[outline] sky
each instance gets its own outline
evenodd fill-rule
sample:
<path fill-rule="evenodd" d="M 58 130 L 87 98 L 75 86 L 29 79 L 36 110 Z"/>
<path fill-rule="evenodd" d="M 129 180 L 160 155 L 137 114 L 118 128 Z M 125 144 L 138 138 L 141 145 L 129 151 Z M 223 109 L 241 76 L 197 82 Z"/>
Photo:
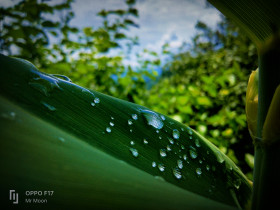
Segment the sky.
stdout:
<path fill-rule="evenodd" d="M 190 43 L 191 39 L 195 34 L 195 25 L 199 19 L 204 22 L 210 27 L 214 27 L 221 18 L 220 13 L 215 7 L 206 7 L 206 0 L 138 0 L 135 6 L 138 9 L 139 17 L 135 22 L 141 27 L 137 28 L 131 28 L 129 35 L 133 36 L 137 35 L 139 38 L 140 46 L 135 49 L 134 53 L 145 48 L 158 52 L 159 52 L 163 44 L 169 41 L 170 46 L 174 48 L 180 47 L 183 42 Z M 72 7 L 75 13 L 75 17 L 71 22 L 72 25 L 79 26 L 98 26 L 101 22 L 101 18 L 95 15 L 102 9 L 115 9 L 126 8 L 125 1 L 123 0 L 76 0 Z M 136 62 L 136 58 L 132 56 L 130 63 Z"/>
<path fill-rule="evenodd" d="M 139 17 L 135 22 L 141 27 L 137 28 L 131 27 L 131 29 L 128 33 L 129 36 L 138 36 L 140 45 L 133 50 L 130 60 L 126 60 L 127 64 L 133 65 L 137 65 L 136 57 L 136 53 L 141 51 L 145 48 L 156 52 L 160 52 L 162 46 L 167 42 L 169 43 L 170 47 L 174 49 L 179 48 L 182 44 L 184 42 L 190 43 L 191 39 L 195 34 L 195 25 L 199 19 L 211 27 L 215 27 L 217 23 L 221 18 L 220 13 L 216 8 L 207 6 L 205 0 L 137 0 L 135 7 L 138 9 Z M 76 16 L 70 21 L 71 25 L 81 27 L 92 26 L 97 27 L 101 24 L 102 18 L 96 15 L 100 10 L 104 9 L 106 10 L 127 8 L 124 0 L 75 0 L 72 7 Z M 9 6 L 20 0 L 1 0 L 0 6 Z M 58 3 L 64 0 L 48 0 L 49 3 Z"/>

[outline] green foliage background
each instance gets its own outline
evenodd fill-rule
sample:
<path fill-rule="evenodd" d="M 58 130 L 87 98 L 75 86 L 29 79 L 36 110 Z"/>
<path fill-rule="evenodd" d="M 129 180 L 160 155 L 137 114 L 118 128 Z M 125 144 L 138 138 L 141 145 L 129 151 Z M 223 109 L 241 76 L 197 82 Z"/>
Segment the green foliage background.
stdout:
<path fill-rule="evenodd" d="M 129 37 L 129 29 L 133 27 L 142 27 L 137 24 L 138 11 L 133 0 L 126 0 L 126 7 L 115 10 L 103 10 L 96 14 L 103 18 L 102 26 L 74 27 L 70 24 L 71 20 L 75 15 L 71 8 L 72 0 L 67 0 L 55 5 L 40 0 L 25 0 L 7 8 L 0 7 L 0 22 L 2 26 L 0 33 L 0 49 L 3 54 L 20 57 L 28 60 L 35 64 L 40 70 L 49 73 L 66 75 L 74 82 L 82 86 L 145 106 L 164 114 L 168 115 L 198 131 L 222 150 L 252 179 L 253 157 L 253 148 L 246 124 L 245 105 L 246 88 L 249 74 L 257 68 L 257 50 L 253 43 L 238 28 L 224 17 L 214 30 L 199 20 L 196 25 L 197 33 L 187 49 L 184 45 L 175 53 L 170 50 L 168 43 L 163 46 L 161 55 L 146 49 L 138 54 L 138 67 L 129 66 L 124 64 L 124 60 L 134 46 L 138 44 L 138 37 Z M 59 17 L 55 21 L 54 17 Z M 162 69 L 158 73 L 157 69 Z"/>

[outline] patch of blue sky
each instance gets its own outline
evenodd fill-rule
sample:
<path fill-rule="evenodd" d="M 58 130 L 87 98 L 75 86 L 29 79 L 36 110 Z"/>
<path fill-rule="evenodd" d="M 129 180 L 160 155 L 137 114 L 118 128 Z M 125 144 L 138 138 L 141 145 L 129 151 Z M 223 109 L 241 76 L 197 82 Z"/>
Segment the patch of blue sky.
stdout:
<path fill-rule="evenodd" d="M 135 6 L 138 10 L 139 14 L 139 18 L 134 20 L 141 27 L 129 29 L 128 35 L 132 37 L 137 36 L 139 37 L 139 45 L 133 47 L 132 52 L 125 58 L 124 63 L 135 67 L 139 66 L 136 54 L 142 51 L 146 48 L 154 52 L 160 53 L 163 45 L 168 42 L 170 47 L 170 50 L 175 52 L 184 42 L 189 43 L 191 42 L 191 38 L 195 35 L 195 25 L 198 20 L 205 22 L 209 27 L 215 27 L 217 23 L 221 18 L 218 10 L 208 5 L 205 0 L 138 0 Z M 71 22 L 72 25 L 81 27 L 92 26 L 96 28 L 102 25 L 102 18 L 95 15 L 102 9 L 108 10 L 113 9 L 126 8 L 125 1 L 123 0 L 105 0 L 101 1 L 95 0 L 76 0 L 73 5 L 75 16 Z M 111 53 L 115 53 L 112 50 Z"/>
<path fill-rule="evenodd" d="M 145 49 L 158 53 L 163 63 L 168 57 L 161 54 L 163 45 L 169 42 L 169 50 L 176 53 L 183 43 L 190 43 L 192 38 L 195 34 L 195 25 L 198 20 L 205 22 L 209 27 L 215 27 L 217 23 L 221 18 L 220 13 L 217 9 L 208 5 L 205 0 L 137 0 L 135 6 L 138 10 L 139 14 L 139 18 L 133 18 L 140 27 L 131 27 L 127 34 L 128 36 L 132 37 L 139 36 L 139 45 L 133 47 L 131 51 L 124 56 L 124 64 L 132 66 L 134 68 L 140 68 L 137 55 Z M 102 25 L 102 18 L 96 15 L 101 9 L 110 10 L 124 8 L 126 8 L 125 0 L 75 0 L 72 6 L 75 16 L 70 22 L 70 25 L 81 28 L 86 27 L 92 27 L 95 29 Z M 0 6 L 10 6 L 18 1 L 2 0 Z M 122 51 L 119 49 L 109 50 L 109 56 L 118 55 Z M 47 4 L 56 4 L 62 2 L 63 0 L 57 1 L 48 1 Z M 73 54 L 72 59 L 78 58 L 79 51 Z M 152 55 L 141 55 L 148 59 L 153 59 Z M 55 37 L 50 36 L 50 41 L 55 44 Z M 51 19 L 60 19 L 55 13 Z M 75 36 L 71 36 L 72 40 L 77 38 Z"/>

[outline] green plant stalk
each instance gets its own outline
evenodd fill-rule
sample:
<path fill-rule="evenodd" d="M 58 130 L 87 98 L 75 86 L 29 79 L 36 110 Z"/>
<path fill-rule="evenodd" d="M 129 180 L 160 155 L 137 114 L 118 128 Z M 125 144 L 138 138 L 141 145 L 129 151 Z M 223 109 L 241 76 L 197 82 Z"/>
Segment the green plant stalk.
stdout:
<path fill-rule="evenodd" d="M 279 34 L 274 34 L 271 39 L 266 42 L 259 50 L 259 73 L 258 118 L 257 134 L 258 138 L 255 142 L 255 157 L 254 180 L 252 209 L 271 209 L 279 205 L 278 196 L 274 191 L 280 188 L 280 169 L 278 165 L 280 161 L 280 157 L 279 153 L 280 149 L 280 145 L 279 141 L 272 143 L 262 140 L 262 130 L 271 101 L 275 91 L 280 82 L 280 38 Z"/>

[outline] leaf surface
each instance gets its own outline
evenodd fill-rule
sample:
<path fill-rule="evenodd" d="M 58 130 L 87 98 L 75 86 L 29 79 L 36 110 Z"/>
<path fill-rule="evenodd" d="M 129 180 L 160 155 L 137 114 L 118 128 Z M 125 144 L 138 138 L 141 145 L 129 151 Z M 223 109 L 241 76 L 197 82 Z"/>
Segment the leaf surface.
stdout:
<path fill-rule="evenodd" d="M 3 108 L 1 120 L 3 130 L 1 147 L 2 161 L 1 165 L 9 169 L 5 173 L 10 174 L 10 180 L 25 180 L 25 184 L 21 184 L 22 191 L 32 183 L 40 183 L 43 187 L 50 183 L 56 189 L 66 190 L 65 199 L 75 195 L 77 189 L 83 198 L 79 202 L 85 204 L 92 198 L 98 200 L 88 204 L 92 206 L 113 205 L 124 206 L 139 205 L 144 200 L 152 198 L 151 203 L 142 204 L 150 207 L 158 205 L 168 208 L 172 206 L 179 207 L 196 206 L 202 208 L 208 205 L 226 205 L 234 207 L 244 207 L 250 199 L 251 193 L 251 186 L 246 178 L 233 162 L 222 153 L 212 144 L 190 128 L 170 118 L 138 105 L 134 104 L 83 88 L 59 77 L 55 77 L 38 71 L 32 64 L 23 60 L 0 55 L 1 71 L 0 88 Z M 20 168 L 15 165 L 16 160 L 21 160 Z M 4 182 L 5 187 L 9 188 L 9 184 Z M 54 202 L 59 201 L 60 195 Z M 7 119 L 12 122 L 6 124 Z M 93 197 L 100 192 L 100 196 Z M 11 110 L 5 111 L 9 106 Z M 22 118 L 16 118 L 22 114 Z M 72 202 L 78 201 L 73 198 Z"/>

